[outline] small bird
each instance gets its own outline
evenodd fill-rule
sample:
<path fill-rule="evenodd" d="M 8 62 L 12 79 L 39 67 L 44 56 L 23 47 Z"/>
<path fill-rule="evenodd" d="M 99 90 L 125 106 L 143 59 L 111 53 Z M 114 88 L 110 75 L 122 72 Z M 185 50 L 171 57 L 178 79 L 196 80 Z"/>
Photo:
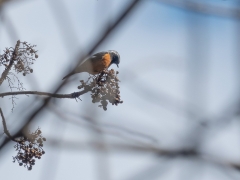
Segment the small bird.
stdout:
<path fill-rule="evenodd" d="M 114 50 L 108 50 L 110 51 L 105 51 L 97 53 L 91 56 L 85 60 L 71 73 L 67 75 L 62 79 L 64 79 L 74 74 L 83 72 L 87 72 L 94 75 L 99 73 L 105 69 L 109 68 L 111 65 L 112 64 L 116 64 L 118 68 L 118 66 L 120 62 L 120 56 L 118 52 Z"/>

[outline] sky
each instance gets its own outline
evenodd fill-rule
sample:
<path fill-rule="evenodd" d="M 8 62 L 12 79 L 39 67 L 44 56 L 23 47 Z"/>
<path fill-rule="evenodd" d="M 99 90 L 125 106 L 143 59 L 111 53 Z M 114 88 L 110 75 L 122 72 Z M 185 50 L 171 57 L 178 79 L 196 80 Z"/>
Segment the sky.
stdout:
<path fill-rule="evenodd" d="M 157 0 L 146 0 L 139 5 L 96 51 L 117 50 L 121 56 L 120 69 L 114 65 L 110 67 L 119 71 L 121 97 L 124 103 L 117 106 L 108 105 L 108 110 L 104 111 L 96 104 L 92 104 L 89 94 L 82 95 L 81 101 L 66 99 L 55 99 L 52 105 L 56 111 L 63 113 L 66 118 L 60 119 L 50 108 L 35 118 L 38 120 L 31 124 L 32 128 L 40 127 L 47 140 L 45 148 L 46 154 L 38 161 L 31 171 L 12 163 L 12 157 L 15 153 L 12 142 L 0 152 L 0 179 L 73 179 L 106 180 L 159 179 L 164 180 L 187 179 L 208 180 L 213 179 L 226 180 L 240 177 L 240 173 L 228 167 L 214 163 L 215 159 L 221 162 L 230 162 L 239 163 L 240 153 L 239 118 L 230 116 L 229 122 L 215 123 L 217 119 L 229 114 L 239 98 L 238 61 L 238 53 L 237 32 L 239 24 L 236 19 L 206 15 L 174 7 Z M 129 0 L 72 0 L 52 1 L 37 0 L 31 1 L 25 0 L 6 3 L 1 11 L 4 18 L 0 23 L 0 46 L 1 54 L 5 47 L 13 47 L 18 39 L 37 45 L 39 57 L 33 67 L 34 73 L 26 76 L 19 75 L 26 89 L 48 92 L 52 92 L 55 87 L 70 70 L 78 56 L 87 51 L 107 26 L 117 18 L 122 9 L 129 4 Z M 207 160 L 195 158 L 191 159 L 182 157 L 169 158 L 148 152 L 134 152 L 109 150 L 101 152 L 93 148 L 83 145 L 95 141 L 102 141 L 108 143 L 131 143 L 151 145 L 168 149 L 177 149 L 198 146 L 200 152 L 207 156 Z M 40 103 L 40 98 L 35 96 L 20 96 L 12 113 L 12 104 L 8 97 L 3 98 L 0 103 L 6 118 L 9 130 L 14 132 L 16 128 Z M 73 76 L 69 84 L 60 91 L 60 93 L 70 93 L 78 91 L 79 79 L 85 79 L 89 76 L 84 73 Z M 104 129 L 105 134 L 97 134 L 89 127 L 89 123 L 84 120 L 84 116 L 93 117 L 98 125 Z M 236 7 L 237 1 L 225 0 L 201 1 L 223 7 Z M 0 87 L 0 92 L 10 91 L 6 82 Z M 16 33 L 11 34 L 8 28 L 10 24 Z M 210 123 L 205 129 L 200 123 Z M 189 116 L 189 111 L 194 112 L 194 116 Z"/>

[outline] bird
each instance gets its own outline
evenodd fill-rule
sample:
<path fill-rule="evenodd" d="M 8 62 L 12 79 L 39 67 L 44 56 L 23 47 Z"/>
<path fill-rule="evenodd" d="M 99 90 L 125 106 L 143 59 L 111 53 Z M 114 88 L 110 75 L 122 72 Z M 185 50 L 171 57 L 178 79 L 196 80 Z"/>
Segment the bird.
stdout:
<path fill-rule="evenodd" d="M 112 64 L 116 64 L 118 68 L 119 66 L 120 60 L 120 56 L 118 52 L 114 50 L 107 50 L 109 51 L 104 51 L 94 54 L 88 58 L 83 61 L 74 71 L 64 77 L 62 80 L 71 76 L 74 74 L 83 72 L 87 72 L 90 74 L 94 75 L 99 73 L 104 70 L 109 68 Z"/>

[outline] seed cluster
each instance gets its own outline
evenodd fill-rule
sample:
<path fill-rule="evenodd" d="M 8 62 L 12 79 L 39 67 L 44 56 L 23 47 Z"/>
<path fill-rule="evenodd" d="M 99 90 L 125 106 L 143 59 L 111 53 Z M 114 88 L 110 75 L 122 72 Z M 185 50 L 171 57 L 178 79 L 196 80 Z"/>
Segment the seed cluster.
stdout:
<path fill-rule="evenodd" d="M 42 134 L 41 130 L 38 128 L 35 132 L 30 134 L 26 137 L 21 137 L 18 141 L 17 139 L 17 143 L 14 147 L 18 152 L 16 156 L 14 157 L 13 158 L 13 162 L 17 162 L 16 161 L 20 164 L 18 165 L 21 166 L 27 167 L 28 170 L 31 170 L 33 165 L 35 165 L 35 159 L 41 159 L 42 155 L 46 153 L 45 152 L 42 147 L 43 147 L 43 142 L 47 140 L 42 135 Z"/>
<path fill-rule="evenodd" d="M 26 42 L 23 42 L 17 41 L 17 44 L 15 48 L 12 47 L 8 48 L 5 49 L 3 54 L 1 55 L 0 56 L 0 66 L 5 66 L 6 70 L 9 66 L 13 66 L 15 71 L 18 73 L 22 72 L 24 76 L 27 74 L 34 72 L 32 71 L 34 70 L 30 67 L 38 57 L 37 52 L 34 48 L 37 46 L 35 45 L 31 45 Z"/>
<path fill-rule="evenodd" d="M 87 89 L 91 92 L 92 102 L 95 103 L 101 102 L 100 103 L 99 107 L 103 108 L 106 112 L 107 108 L 108 102 L 112 104 L 113 105 L 119 105 L 117 104 L 122 103 L 124 102 L 120 99 L 119 80 L 117 76 L 117 74 L 120 72 L 116 71 L 116 72 L 112 69 L 110 70 L 104 70 L 99 74 L 96 76 L 90 76 L 88 80 L 85 82 L 82 80 L 80 81 L 82 85 L 78 86 L 78 89 L 83 89 L 81 88 Z"/>

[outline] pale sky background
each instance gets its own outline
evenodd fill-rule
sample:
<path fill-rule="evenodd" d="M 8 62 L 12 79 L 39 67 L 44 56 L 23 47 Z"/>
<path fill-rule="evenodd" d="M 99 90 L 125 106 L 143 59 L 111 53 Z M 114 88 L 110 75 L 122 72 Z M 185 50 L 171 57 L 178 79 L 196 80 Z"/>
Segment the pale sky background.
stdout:
<path fill-rule="evenodd" d="M 82 101 L 78 101 L 67 99 L 58 99 L 51 101 L 57 104 L 56 108 L 66 116 L 64 121 L 49 110 L 45 110 L 32 125 L 33 129 L 40 127 L 48 141 L 44 147 L 46 153 L 41 160 L 37 160 L 32 172 L 12 162 L 12 158 L 15 154 L 13 142 L 0 151 L 0 179 L 29 179 L 64 180 L 68 179 L 101 180 L 149 180 L 153 179 L 170 180 L 211 180 L 216 179 L 221 180 L 240 179 L 240 172 L 224 165 L 214 164 L 214 159 L 224 162 L 240 163 L 240 126 L 239 117 L 230 117 L 227 122 L 215 123 L 220 117 L 225 116 L 236 108 L 235 104 L 239 99 L 239 59 L 237 35 L 240 29 L 239 22 L 235 19 L 206 15 L 177 8 L 163 3 L 159 0 L 144 0 L 95 52 L 116 49 L 121 56 L 120 69 L 114 65 L 110 67 L 119 71 L 121 97 L 124 103 L 117 106 L 108 105 L 108 110 L 104 111 L 91 102 L 90 94 L 86 94 L 81 97 Z M 19 73 L 20 80 L 24 83 L 25 90 L 33 90 L 51 92 L 72 67 L 75 59 L 89 48 L 106 26 L 115 20 L 118 15 L 130 0 L 62 0 L 60 5 L 57 0 L 21 0 L 5 4 L 2 10 L 4 21 L 0 21 L 0 49 L 2 54 L 4 48 L 14 46 L 18 39 L 37 45 L 39 57 L 33 67 L 34 73 L 24 77 Z M 136 143 L 151 145 L 168 149 L 179 149 L 197 146 L 199 151 L 212 159 L 203 159 L 178 157 L 168 158 L 145 152 L 109 151 L 104 153 L 100 153 L 92 148 L 81 148 L 85 142 L 92 142 L 97 140 L 112 143 Z M 0 103 L 6 118 L 10 132 L 39 105 L 39 99 L 34 96 L 18 96 L 13 113 L 11 112 L 12 104 L 8 97 L 1 99 Z M 100 126 L 109 133 L 102 135 L 96 134 L 86 126 L 90 124 L 83 120 L 82 116 L 92 116 Z M 78 91 L 79 79 L 87 79 L 87 74 L 73 76 L 74 81 L 62 89 L 60 93 L 70 93 Z M 204 2 L 223 7 L 236 7 L 237 0 L 209 0 Z M 10 23 L 14 27 L 16 37 L 10 34 L 7 27 Z M 119 129 L 123 128 L 142 134 L 138 136 Z M 9 91 L 6 81 L 0 91 L 4 92 Z M 194 110 L 195 116 L 189 116 L 187 109 Z M 51 144 L 51 140 L 59 139 L 60 143 L 55 145 Z M 58 10 L 62 5 L 68 14 Z M 210 123 L 206 128 L 201 126 L 202 122 Z M 73 143 L 69 148 L 65 142 Z M 4 132 L 1 126 L 0 133 Z M 0 67 L 1 73 L 4 67 Z"/>

